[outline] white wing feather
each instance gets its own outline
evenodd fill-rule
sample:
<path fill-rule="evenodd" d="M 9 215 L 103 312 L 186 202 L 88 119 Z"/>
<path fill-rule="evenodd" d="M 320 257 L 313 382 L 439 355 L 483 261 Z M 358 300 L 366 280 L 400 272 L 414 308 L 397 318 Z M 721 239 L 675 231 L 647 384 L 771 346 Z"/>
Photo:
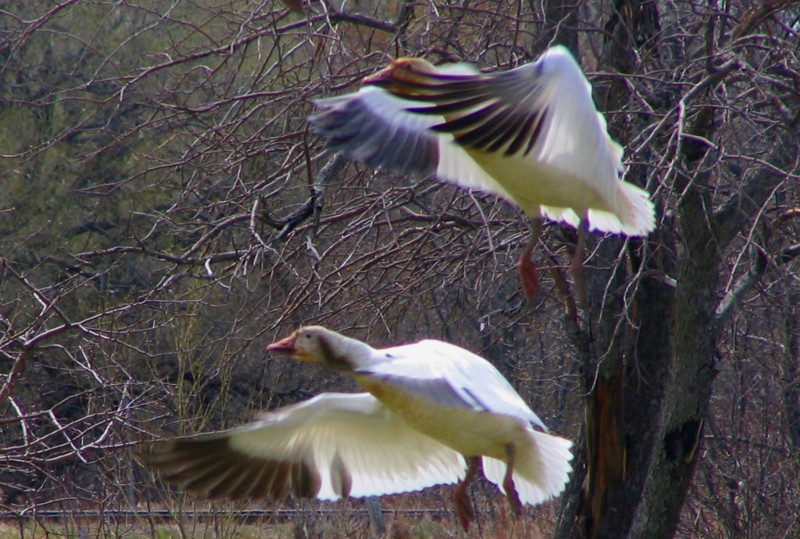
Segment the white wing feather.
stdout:
<path fill-rule="evenodd" d="M 340 497 L 331 481 L 331 466 L 337 455 L 352 478 L 351 496 L 367 496 L 412 491 L 438 484 L 455 483 L 464 476 L 465 463 L 461 455 L 436 441 L 410 428 L 390 412 L 376 399 L 367 393 L 353 394 L 326 393 L 299 404 L 266 415 L 259 421 L 243 429 L 230 432 L 230 446 L 251 457 L 283 460 L 304 458 L 319 470 L 323 483 L 317 498 L 334 499 Z"/>
<path fill-rule="evenodd" d="M 591 86 L 571 54 L 564 47 L 553 47 L 544 53 L 532 68 L 538 69 L 538 80 L 541 85 L 541 103 L 551 114 L 550 121 L 542 134 L 543 144 L 534 158 L 568 173 L 586 185 L 598 191 L 608 202 L 613 212 L 589 209 L 590 228 L 613 233 L 624 233 L 636 236 L 645 235 L 654 229 L 654 209 L 647 192 L 620 179 L 625 170 L 622 163 L 623 148 L 608 136 L 606 120 L 596 109 L 591 93 Z M 543 213 L 551 219 L 565 221 L 576 227 L 580 217 L 568 209 L 542 206 Z M 530 83 L 520 76 L 520 92 L 526 86 L 530 89 Z"/>
<path fill-rule="evenodd" d="M 425 340 L 415 343 L 376 351 L 376 360 L 366 370 L 379 376 L 390 376 L 396 384 L 402 385 L 404 377 L 412 385 L 415 380 L 438 381 L 445 383 L 466 403 L 476 410 L 509 415 L 546 430 L 544 423 L 530 408 L 498 370 L 489 362 L 477 355 L 457 346 L 439 340 Z"/>

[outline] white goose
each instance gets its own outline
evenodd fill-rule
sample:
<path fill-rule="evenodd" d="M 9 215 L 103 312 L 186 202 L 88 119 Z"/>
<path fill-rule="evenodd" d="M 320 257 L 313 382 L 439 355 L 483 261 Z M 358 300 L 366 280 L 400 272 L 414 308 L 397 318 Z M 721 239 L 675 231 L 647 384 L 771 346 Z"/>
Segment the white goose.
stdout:
<path fill-rule="evenodd" d="M 545 217 L 579 227 L 579 244 L 572 262 L 575 272 L 582 263 L 585 230 L 645 237 L 655 226 L 654 208 L 646 191 L 622 180 L 622 149 L 607 133 L 605 118 L 597 111 L 591 96 L 591 86 L 573 56 L 561 45 L 546 50 L 537 61 L 503 73 L 481 74 L 472 66 L 464 63 L 436 67 L 419 58 L 401 58 L 363 81 L 366 86 L 351 94 L 315 101 L 321 111 L 308 119 L 316 133 L 327 139 L 328 148 L 349 158 L 404 173 L 434 176 L 460 186 L 490 192 L 519 206 L 533 221 L 532 236 L 519 261 L 525 292 L 533 298 L 539 287 L 537 272 L 530 256 L 539 236 L 540 218 Z"/>
<path fill-rule="evenodd" d="M 460 482 L 454 494 L 457 515 L 465 531 L 474 517 L 467 490 L 482 457 L 484 475 L 505 493 L 516 515 L 524 504 L 539 504 L 559 494 L 565 487 L 571 467 L 571 441 L 545 433 L 547 428 L 491 363 L 457 346 L 434 340 L 379 350 L 319 326 L 308 326 L 266 347 L 268 351 L 303 361 L 324 363 L 332 369 L 350 374 L 368 393 L 349 394 L 325 393 L 307 401 L 264 414 L 258 421 L 231 431 L 168 440 L 142 455 L 145 464 L 186 489 L 215 498 L 282 498 L 288 494 L 325 499 L 377 495 L 417 490 L 434 485 Z"/>

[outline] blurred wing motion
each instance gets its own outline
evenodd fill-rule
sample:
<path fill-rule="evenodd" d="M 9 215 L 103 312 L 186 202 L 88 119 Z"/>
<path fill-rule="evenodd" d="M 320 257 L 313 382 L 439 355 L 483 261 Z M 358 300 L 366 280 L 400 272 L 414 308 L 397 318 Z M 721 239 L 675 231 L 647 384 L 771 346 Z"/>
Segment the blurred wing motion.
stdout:
<path fill-rule="evenodd" d="M 463 457 L 451 449 L 407 426 L 368 393 L 354 394 L 326 393 L 299 404 L 265 414 L 260 420 L 241 428 L 225 432 L 176 439 L 158 444 L 150 451 L 141 455 L 145 466 L 162 473 L 165 479 L 178 484 L 187 490 L 214 498 L 246 499 L 259 498 L 281 499 L 291 492 L 295 497 L 331 499 L 353 496 L 366 496 L 418 490 L 432 485 L 457 482 L 464 475 L 465 463 Z"/>

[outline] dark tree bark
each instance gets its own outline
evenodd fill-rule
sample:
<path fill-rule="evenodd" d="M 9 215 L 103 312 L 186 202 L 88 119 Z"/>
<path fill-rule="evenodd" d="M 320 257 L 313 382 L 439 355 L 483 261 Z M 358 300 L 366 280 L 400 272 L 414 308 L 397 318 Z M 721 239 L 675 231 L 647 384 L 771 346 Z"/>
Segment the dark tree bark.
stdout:
<path fill-rule="evenodd" d="M 734 196 L 727 205 L 713 215 L 709 214 L 708 187 L 708 174 L 698 173 L 687 187 L 678 210 L 680 231 L 683 238 L 678 266 L 678 274 L 672 328 L 672 358 L 661 412 L 658 418 L 658 432 L 653 449 L 653 458 L 629 538 L 670 537 L 674 534 L 697 460 L 719 357 L 717 346 L 721 330 L 719 312 L 720 299 L 717 295 L 721 256 L 736 231 L 740 231 L 766 202 L 771 193 L 783 180 L 782 176 L 763 170 L 744 185 L 739 196 Z M 768 161 L 783 167 L 793 158 L 787 148 L 779 143 Z M 712 170 L 698 161 L 697 169 Z"/>

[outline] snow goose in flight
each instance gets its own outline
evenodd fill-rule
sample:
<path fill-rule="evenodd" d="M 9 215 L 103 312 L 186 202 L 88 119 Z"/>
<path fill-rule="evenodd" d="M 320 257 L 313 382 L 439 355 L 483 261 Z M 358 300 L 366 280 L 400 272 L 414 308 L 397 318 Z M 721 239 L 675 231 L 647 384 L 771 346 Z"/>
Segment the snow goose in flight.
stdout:
<path fill-rule="evenodd" d="M 590 85 L 573 56 L 561 45 L 546 50 L 537 61 L 506 72 L 483 74 L 467 63 L 435 66 L 420 58 L 401 58 L 365 80 L 359 92 L 315 101 L 320 111 L 309 118 L 313 131 L 327 140 L 327 147 L 349 158 L 402 173 L 429 175 L 460 186 L 493 193 L 517 205 L 533 220 L 531 237 L 518 263 L 525 292 L 532 299 L 540 288 L 537 273 L 531 255 L 538 238 L 542 216 L 579 228 L 579 242 L 571 265 L 574 272 L 581 268 L 586 230 L 645 237 L 655 227 L 654 208 L 646 191 L 623 180 L 622 149 L 608 134 L 604 117 L 595 109 Z"/>
<path fill-rule="evenodd" d="M 431 485 L 458 483 L 454 496 L 456 514 L 466 530 L 474 516 L 467 489 L 482 459 L 484 475 L 506 495 L 515 514 L 519 514 L 522 504 L 539 504 L 563 491 L 571 468 L 571 441 L 547 433 L 546 427 L 495 367 L 484 359 L 461 348 L 434 339 L 381 350 L 318 326 L 307 326 L 268 346 L 267 351 L 303 361 L 323 363 L 334 370 L 349 374 L 367 392 L 354 394 L 324 393 L 305 402 L 266 413 L 258 421 L 230 431 L 169 440 L 142 454 L 144 463 L 187 490 L 215 498 L 281 498 L 290 493 L 297 497 L 328 499 L 388 494 L 422 489 Z"/>

